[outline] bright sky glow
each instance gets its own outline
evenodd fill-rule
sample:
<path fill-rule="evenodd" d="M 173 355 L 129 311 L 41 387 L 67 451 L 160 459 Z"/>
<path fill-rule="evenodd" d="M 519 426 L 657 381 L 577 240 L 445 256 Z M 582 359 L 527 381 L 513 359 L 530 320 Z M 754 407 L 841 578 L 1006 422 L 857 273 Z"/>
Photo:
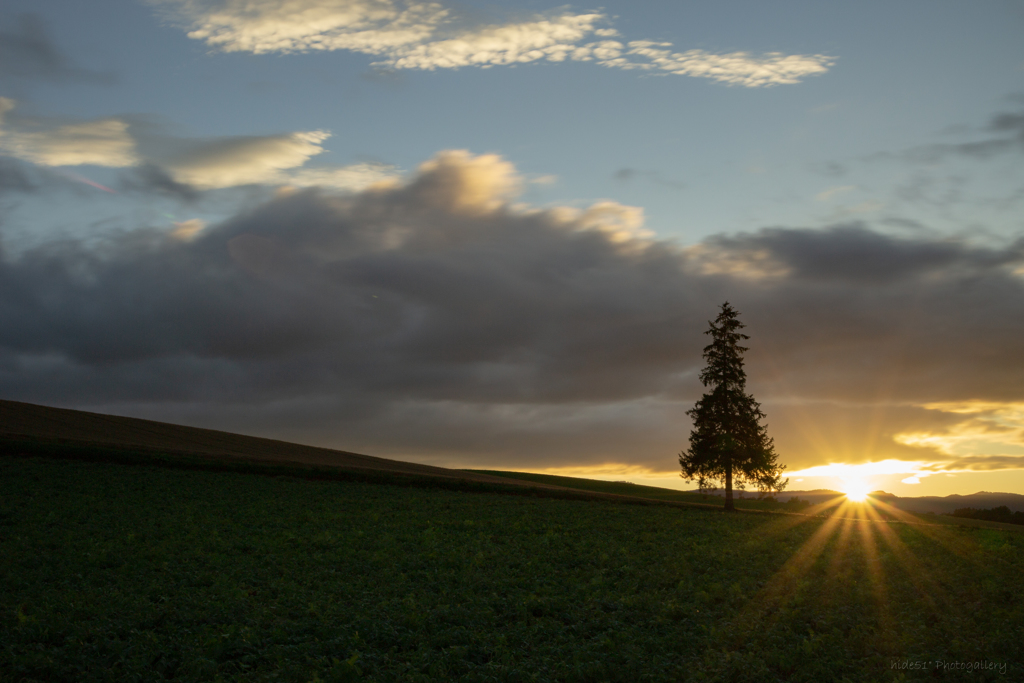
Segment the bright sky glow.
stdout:
<path fill-rule="evenodd" d="M 832 477 L 854 481 L 861 481 L 866 478 L 877 475 L 904 474 L 916 474 L 928 467 L 930 463 L 919 461 L 907 461 L 891 459 L 885 461 L 854 464 L 835 464 L 819 465 L 787 473 L 791 477 Z"/>

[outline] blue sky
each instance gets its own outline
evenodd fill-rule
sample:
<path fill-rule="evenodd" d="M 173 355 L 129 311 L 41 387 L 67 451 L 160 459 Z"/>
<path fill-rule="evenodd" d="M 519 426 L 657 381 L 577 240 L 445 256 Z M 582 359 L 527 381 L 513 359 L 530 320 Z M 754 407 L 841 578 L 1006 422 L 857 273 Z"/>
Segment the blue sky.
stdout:
<path fill-rule="evenodd" d="M 955 159 L 921 166 L 880 158 L 935 144 L 952 144 L 985 137 L 984 128 L 996 112 L 1013 108 L 1006 98 L 1020 91 L 1024 53 L 1016 39 L 1024 19 L 1014 3 L 924 3 L 833 5 L 814 3 L 719 3 L 698 8 L 676 3 L 606 6 L 606 23 L 629 39 L 671 42 L 676 50 L 828 55 L 835 65 L 798 83 L 764 88 L 728 87 L 709 79 L 602 68 L 591 63 L 529 63 L 511 67 L 405 70 L 374 77 L 374 57 L 343 50 L 298 54 L 217 53 L 201 40 L 192 40 L 156 6 L 124 2 L 8 4 L 10 14 L 41 11 L 56 45 L 76 63 L 117 77 L 114 84 L 20 84 L 28 106 L 40 114 L 88 120 L 121 115 L 141 116 L 168 131 L 195 138 L 326 130 L 332 135 L 309 166 L 376 160 L 408 172 L 442 148 L 501 153 L 524 173 L 558 181 L 530 188 L 532 203 L 587 203 L 604 197 L 644 208 L 650 230 L 686 241 L 725 230 L 750 230 L 773 224 L 812 225 L 842 217 L 929 219 L 947 230 L 964 229 L 924 198 L 902 197 L 898 190 L 924 181 L 935 195 L 947 191 L 950 176 L 966 180 L 965 202 L 1013 191 L 1006 161 L 983 165 Z M 509 20 L 535 12 L 567 10 L 533 4 L 506 16 L 492 5 L 471 6 L 484 17 Z M 1013 230 L 1013 212 L 988 209 L 984 228 L 1005 234 Z"/>
<path fill-rule="evenodd" d="M 906 495 L 1000 488 L 1024 492 L 1024 395 L 999 380 L 1024 375 L 1011 350 L 1019 328 L 1024 191 L 1024 8 L 1013 2 L 812 3 L 808 2 L 610 3 L 601 6 L 331 0 L 10 2 L 0 18 L 1 157 L 0 234 L 10 279 L 31 295 L 3 309 L 32 312 L 47 285 L 38 264 L 49 258 L 68 273 L 94 268 L 89 278 L 54 285 L 34 332 L 0 338 L 0 390 L 6 397 L 174 420 L 445 464 L 633 475 L 667 483 L 689 428 L 682 413 L 699 393 L 700 333 L 726 294 L 750 317 L 752 386 L 778 430 L 781 459 L 793 472 L 837 463 L 867 467 L 799 476 L 814 485 L 841 471 Z M 370 207 L 403 206 L 403 234 L 425 235 L 446 221 L 424 210 L 475 217 L 485 252 L 506 254 L 492 266 L 525 278 L 530 259 L 555 258 L 547 231 L 519 254 L 497 226 L 532 216 L 602 235 L 616 250 L 616 288 L 596 283 L 551 293 L 566 300 L 561 320 L 604 305 L 610 340 L 634 325 L 682 316 L 665 331 L 682 350 L 636 386 L 603 368 L 576 372 L 553 349 L 541 299 L 493 301 L 521 312 L 537 332 L 513 348 L 483 344 L 421 368 L 426 348 L 387 362 L 398 374 L 446 377 L 429 389 L 353 379 L 377 408 L 351 413 L 352 398 L 310 383 L 265 380 L 283 369 L 362 376 L 326 360 L 347 344 L 328 333 L 314 345 L 252 355 L 179 340 L 96 355 L 69 341 L 117 334 L 100 324 L 115 318 L 155 339 L 157 299 L 138 300 L 122 318 L 78 314 L 81 299 L 113 305 L 114 292 L 94 284 L 141 268 L 139 240 L 166 259 L 172 248 L 226 254 L 250 277 L 265 277 L 260 248 L 311 251 L 293 222 L 331 206 L 339 231 L 363 226 Z M 397 349 L 442 333 L 466 339 L 454 293 L 422 303 L 421 284 L 401 295 L 409 332 Z M 310 318 L 273 322 L 271 289 L 246 293 L 244 304 L 269 316 L 259 329 L 320 330 L 322 289 L 307 282 L 292 306 L 310 306 Z M 177 386 L 172 365 L 204 366 L 260 387 L 260 398 Z M 588 341 L 596 364 L 603 355 L 647 368 L 664 351 Z M 653 253 L 672 253 L 681 289 L 668 296 Z M 980 329 L 992 352 L 965 333 L 982 310 L 1011 320 Z M 442 256 L 411 245 L 402 257 L 413 274 Z M 197 261 L 167 276 L 170 289 L 203 271 Z M 597 449 L 591 444 L 596 423 L 621 427 Z M 927 367 L 908 370 L 916 344 L 929 347 Z M 468 436 L 448 441 L 429 425 L 446 424 Z M 462 283 L 453 252 L 446 254 L 447 280 Z M 196 335 L 221 335 L 196 312 Z M 561 377 L 565 384 L 523 383 L 523 376 Z M 918 326 L 900 334 L 909 301 Z M 566 347 L 587 325 L 558 331 Z M 584 390 L 596 375 L 616 390 Z M 372 282 L 399 298 L 398 280 Z"/>

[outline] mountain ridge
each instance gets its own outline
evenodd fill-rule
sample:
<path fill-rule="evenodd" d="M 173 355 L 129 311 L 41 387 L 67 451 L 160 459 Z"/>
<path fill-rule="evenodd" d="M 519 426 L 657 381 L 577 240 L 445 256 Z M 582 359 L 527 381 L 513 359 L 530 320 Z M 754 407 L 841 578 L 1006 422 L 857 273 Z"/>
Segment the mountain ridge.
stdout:
<path fill-rule="evenodd" d="M 894 507 L 908 512 L 946 514 L 963 507 L 984 508 L 991 508 L 1005 505 L 1011 509 L 1024 511 L 1024 494 L 980 491 L 972 494 L 950 494 L 946 496 L 900 496 L 882 491 L 873 491 L 868 496 L 883 500 Z M 797 496 L 816 504 L 830 498 L 845 495 L 841 492 L 827 489 L 785 491 L 774 496 L 779 500 L 784 501 Z M 721 494 L 709 494 L 718 498 Z"/>

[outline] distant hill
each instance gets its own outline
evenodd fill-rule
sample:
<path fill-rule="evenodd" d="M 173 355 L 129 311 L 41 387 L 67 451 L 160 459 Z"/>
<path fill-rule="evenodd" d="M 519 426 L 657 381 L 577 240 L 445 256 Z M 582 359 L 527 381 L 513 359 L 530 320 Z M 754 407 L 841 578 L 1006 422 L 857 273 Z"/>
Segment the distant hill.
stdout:
<path fill-rule="evenodd" d="M 943 497 L 934 496 L 912 497 L 901 497 L 881 492 L 870 494 L 895 507 L 910 512 L 922 513 L 933 512 L 937 514 L 951 513 L 958 508 L 982 508 L 986 509 L 1005 505 L 1013 511 L 1024 511 L 1024 495 L 1012 493 L 979 492 L 967 495 L 955 494 Z"/>
<path fill-rule="evenodd" d="M 968 507 L 986 509 L 1005 505 L 1013 511 L 1024 510 L 1024 494 L 981 492 L 967 495 L 954 494 L 947 496 L 900 497 L 883 491 L 874 491 L 870 496 L 907 512 L 945 514 L 951 513 L 956 509 Z M 805 491 L 785 491 L 775 497 L 780 501 L 786 501 L 793 497 L 798 497 L 815 505 L 828 499 L 845 495 L 840 492 L 824 489 Z M 756 494 L 745 493 L 745 497 L 756 497 Z"/>

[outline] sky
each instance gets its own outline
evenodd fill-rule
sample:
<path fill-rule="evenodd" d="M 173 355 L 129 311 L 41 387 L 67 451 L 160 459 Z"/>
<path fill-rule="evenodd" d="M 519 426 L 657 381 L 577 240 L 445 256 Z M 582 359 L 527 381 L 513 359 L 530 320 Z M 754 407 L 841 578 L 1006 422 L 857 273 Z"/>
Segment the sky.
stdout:
<path fill-rule="evenodd" d="M 748 389 L 760 403 L 792 490 L 862 486 L 908 496 L 1024 491 L 1024 45 L 1024 5 L 1018 2 L 609 2 L 597 8 L 529 0 L 505 3 L 380 0 L 7 0 L 0 11 L 0 397 L 246 433 L 449 467 L 535 471 L 692 489 L 677 473 L 691 425 L 685 413 L 705 391 L 698 379 L 709 321 L 728 300 L 746 325 Z"/>

